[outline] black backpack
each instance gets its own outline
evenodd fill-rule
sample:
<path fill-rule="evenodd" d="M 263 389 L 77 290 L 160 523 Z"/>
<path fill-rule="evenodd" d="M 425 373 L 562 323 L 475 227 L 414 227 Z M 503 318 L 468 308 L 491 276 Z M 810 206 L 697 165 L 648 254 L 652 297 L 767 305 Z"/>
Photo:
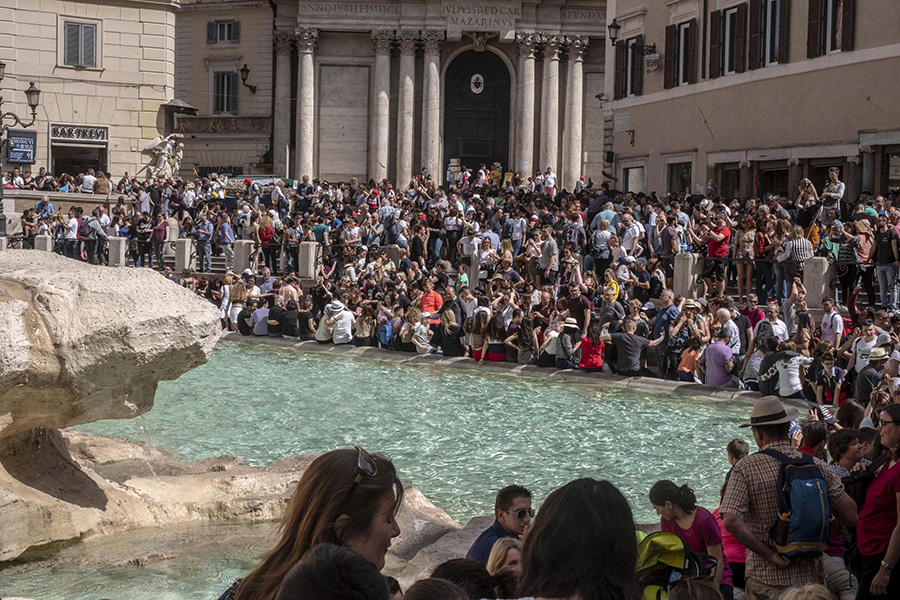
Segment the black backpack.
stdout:
<path fill-rule="evenodd" d="M 83 219 L 80 223 L 77 230 L 78 236 L 83 239 L 95 239 L 95 234 L 91 228 L 88 219 Z"/>

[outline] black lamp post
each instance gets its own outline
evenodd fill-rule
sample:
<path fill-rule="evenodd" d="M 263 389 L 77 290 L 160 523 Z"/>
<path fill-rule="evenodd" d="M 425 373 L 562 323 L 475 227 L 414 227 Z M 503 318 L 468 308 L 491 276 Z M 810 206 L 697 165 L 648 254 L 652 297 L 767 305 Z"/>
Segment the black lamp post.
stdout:
<path fill-rule="evenodd" d="M 243 86 L 249 89 L 252 94 L 256 94 L 257 90 L 257 87 L 246 83 L 249 76 L 250 70 L 246 63 L 240 70 L 240 74 Z"/>
<path fill-rule="evenodd" d="M 36 87 L 34 82 L 31 82 L 29 87 L 25 92 L 27 103 L 32 112 L 32 118 L 30 122 L 26 123 L 18 116 L 11 112 L 2 113 L 2 103 L 3 99 L 0 95 L 0 145 L 2 145 L 3 134 L 13 126 L 17 125 L 24 128 L 32 127 L 36 120 L 36 111 L 39 104 L 40 96 L 40 90 Z M 0 185 L 0 238 L 7 238 L 7 220 L 4 212 L 3 201 L 3 190 Z M 5 75 L 5 64 L 0 60 L 0 81 L 1 83 Z M 12 120 L 12 125 L 7 125 L 2 122 L 8 118 Z"/>
<path fill-rule="evenodd" d="M 647 45 L 643 44 L 630 43 L 626 40 L 621 43 L 627 48 L 632 48 L 638 53 L 643 56 L 656 53 L 656 44 L 651 44 Z M 615 46 L 619 45 L 618 37 L 621 26 L 615 18 L 609 25 L 608 23 L 608 37 L 612 45 Z"/>

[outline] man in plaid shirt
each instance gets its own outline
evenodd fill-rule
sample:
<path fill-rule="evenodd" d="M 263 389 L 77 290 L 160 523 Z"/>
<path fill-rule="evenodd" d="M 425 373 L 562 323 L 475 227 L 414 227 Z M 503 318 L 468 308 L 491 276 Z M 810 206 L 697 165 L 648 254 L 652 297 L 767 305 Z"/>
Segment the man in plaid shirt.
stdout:
<path fill-rule="evenodd" d="M 778 517 L 778 493 L 777 488 L 781 465 L 778 459 L 756 452 L 738 461 L 729 476 L 720 510 L 727 530 L 749 550 L 746 565 L 746 592 L 749 600 L 772 600 L 784 589 L 795 585 L 815 582 L 824 583 L 824 574 L 821 557 L 790 560 L 775 550 L 770 539 L 770 529 Z M 791 421 L 796 418 L 796 411 L 792 409 L 789 414 L 776 396 L 767 396 L 757 400 L 754 405 L 750 422 L 741 427 L 751 427 L 759 449 L 770 448 L 794 459 L 802 455 L 791 446 L 789 438 Z M 824 462 L 814 459 L 827 483 L 832 515 L 847 527 L 855 527 L 857 520 L 857 507 L 851 498 L 845 494 L 841 479 L 830 470 Z"/>

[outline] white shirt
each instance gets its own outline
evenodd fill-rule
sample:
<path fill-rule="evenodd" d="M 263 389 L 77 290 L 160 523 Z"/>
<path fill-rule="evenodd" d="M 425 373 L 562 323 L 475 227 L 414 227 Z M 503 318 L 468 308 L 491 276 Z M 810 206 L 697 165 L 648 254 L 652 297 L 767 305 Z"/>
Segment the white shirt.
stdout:
<path fill-rule="evenodd" d="M 773 322 L 767 319 L 764 319 L 758 323 L 754 328 L 754 338 L 758 335 L 759 328 L 762 323 L 768 321 L 772 327 L 775 336 L 782 341 L 786 341 L 789 337 L 786 325 L 782 320 L 778 319 Z"/>
<path fill-rule="evenodd" d="M 345 310 L 337 315 L 337 319 L 334 323 L 333 328 L 333 341 L 335 344 L 348 343 L 352 340 L 352 326 L 356 321 L 356 317 L 349 311 Z"/>
<path fill-rule="evenodd" d="M 632 245 L 635 240 L 639 239 L 640 235 L 640 229 L 636 223 L 633 223 L 624 230 L 622 238 L 622 247 L 628 252 L 630 253 L 634 250 Z"/>
<path fill-rule="evenodd" d="M 65 232 L 64 237 L 66 239 L 77 239 L 77 232 L 79 224 L 77 219 L 73 217 L 74 218 L 69 219 L 67 224 L 68 224 L 69 229 Z"/>
<path fill-rule="evenodd" d="M 552 172 L 544 175 L 543 183 L 545 187 L 551 187 L 556 188 L 556 181 L 557 177 L 555 173 Z"/>
<path fill-rule="evenodd" d="M 93 193 L 94 185 L 96 181 L 96 177 L 89 175 L 84 175 L 80 189 L 81 189 L 82 193 Z"/>
<path fill-rule="evenodd" d="M 821 325 L 822 335 L 822 341 L 834 341 L 836 336 L 843 332 L 843 320 L 839 313 L 835 312 L 824 315 Z"/>
<path fill-rule="evenodd" d="M 851 351 L 855 356 L 854 371 L 859 374 L 868 363 L 870 351 L 874 348 L 877 341 L 877 336 L 870 342 L 863 337 L 857 338 L 853 343 L 851 347 Z"/>

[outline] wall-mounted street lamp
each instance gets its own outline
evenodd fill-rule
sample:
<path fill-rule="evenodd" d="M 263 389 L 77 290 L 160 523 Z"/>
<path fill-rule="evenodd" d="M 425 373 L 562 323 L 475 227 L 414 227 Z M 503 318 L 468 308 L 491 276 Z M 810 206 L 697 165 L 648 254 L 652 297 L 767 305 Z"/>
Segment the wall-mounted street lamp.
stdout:
<path fill-rule="evenodd" d="M 15 125 L 24 128 L 32 127 L 36 120 L 36 112 L 39 105 L 41 91 L 36 86 L 34 82 L 30 82 L 30 86 L 25 92 L 27 103 L 32 113 L 32 118 L 30 122 L 26 123 L 17 115 L 11 112 L 2 113 L 2 103 L 3 99 L 0 95 L 0 147 L 2 143 L 3 134 Z M 3 202 L 3 190 L 0 185 L 0 238 L 7 238 L 7 220 L 4 213 Z M 0 81 L 1 83 L 5 75 L 6 64 L 0 61 Z M 3 123 L 8 118 L 14 122 L 10 126 Z"/>
<path fill-rule="evenodd" d="M 627 129 L 629 130 L 625 130 L 625 133 L 629 135 L 630 139 L 630 144 L 633 148 L 635 144 L 635 130 L 633 129 Z"/>
<path fill-rule="evenodd" d="M 605 98 L 603 93 L 599 93 L 595 95 L 595 98 L 600 102 L 600 106 L 602 110 L 605 103 L 609 100 Z"/>
<path fill-rule="evenodd" d="M 643 44 L 629 43 L 628 41 L 618 42 L 618 37 L 621 26 L 614 18 L 612 22 L 608 24 L 608 36 L 612 45 L 616 46 L 621 43 L 626 49 L 631 48 L 640 55 L 644 56 L 648 54 L 656 54 L 656 44 Z"/>
<path fill-rule="evenodd" d="M 247 85 L 247 80 L 249 76 L 250 70 L 246 63 L 240 70 L 240 74 L 243 86 L 249 89 L 252 94 L 257 94 L 257 87 L 252 85 Z"/>

